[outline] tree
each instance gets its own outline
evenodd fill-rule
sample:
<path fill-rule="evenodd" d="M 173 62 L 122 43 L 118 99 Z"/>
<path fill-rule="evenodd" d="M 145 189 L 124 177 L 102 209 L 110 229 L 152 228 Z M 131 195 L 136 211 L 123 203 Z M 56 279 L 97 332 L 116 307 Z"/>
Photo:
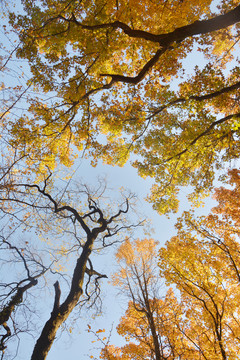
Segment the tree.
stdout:
<path fill-rule="evenodd" d="M 222 187 L 215 190 L 215 197 L 218 203 L 209 215 L 195 218 L 191 212 L 185 212 L 176 225 L 178 233 L 166 243 L 166 247 L 162 247 L 159 252 L 159 262 L 160 274 L 156 271 L 156 243 L 152 240 L 147 239 L 121 246 L 116 256 L 121 269 L 114 275 L 114 282 L 129 299 L 128 307 L 117 328 L 119 334 L 125 337 L 126 345 L 121 347 L 117 347 L 107 344 L 102 351 L 102 357 L 107 360 L 118 359 L 184 359 L 188 360 L 205 359 L 239 359 L 239 291 L 240 271 L 239 220 L 240 172 L 234 169 L 229 172 L 229 176 L 226 182 L 231 188 Z M 165 297 L 160 298 L 156 290 L 160 277 L 166 279 L 166 284 L 176 286 L 177 291 L 175 296 L 172 290 L 168 290 Z"/>
<path fill-rule="evenodd" d="M 100 156 L 107 163 L 123 165 L 131 152 L 139 155 L 134 164 L 138 169 L 141 176 L 152 176 L 156 181 L 149 199 L 161 214 L 177 209 L 177 194 L 180 185 L 193 185 L 196 197 L 212 188 L 216 169 L 221 169 L 224 163 L 239 156 L 238 140 L 239 114 L 239 62 L 233 50 L 238 49 L 240 8 L 237 0 L 223 1 L 217 5 L 215 13 L 212 9 L 212 1 L 154 1 L 150 2 L 112 1 L 106 3 L 101 0 L 90 1 L 62 1 L 41 1 L 36 4 L 23 0 L 25 15 L 10 14 L 11 24 L 19 35 L 21 43 L 17 51 L 18 57 L 28 59 L 32 74 L 31 80 L 35 87 L 44 92 L 47 96 L 32 100 L 28 113 L 14 120 L 10 132 L 13 144 L 19 144 L 31 154 L 34 142 L 35 157 L 44 159 L 54 168 L 55 159 L 67 163 L 74 146 L 92 157 L 94 164 Z M 203 54 L 203 65 L 187 72 L 183 61 L 197 52 Z M 183 76 L 183 70 L 189 74 Z M 224 70 L 231 67 L 231 72 Z"/>
<path fill-rule="evenodd" d="M 133 243 L 128 243 L 125 248 L 123 244 L 117 253 L 117 257 L 120 267 L 114 276 L 114 282 L 129 300 L 128 307 L 117 328 L 118 333 L 126 339 L 126 345 L 119 347 L 108 344 L 102 350 L 102 358 L 108 360 L 128 359 L 191 360 L 203 359 L 207 360 L 214 359 L 239 359 L 239 303 L 238 280 L 224 271 L 231 266 L 231 262 L 223 265 L 223 259 L 217 247 L 190 234 L 179 230 L 178 236 L 171 239 L 165 248 L 160 248 L 160 274 L 156 270 L 156 243 L 150 239 L 138 240 Z M 164 296 L 155 290 L 159 287 L 161 275 L 166 279 L 168 284 L 176 286 L 178 290 L 175 295 L 171 288 L 167 289 Z"/>
<path fill-rule="evenodd" d="M 19 248 L 15 246 L 14 242 L 9 235 L 7 239 L 2 236 L 0 245 L 1 253 L 3 253 L 1 260 L 1 273 L 5 275 L 1 277 L 1 282 L 0 287 L 1 291 L 0 300 L 1 304 L 0 317 L 0 324 L 6 332 L 0 337 L 0 350 L 2 353 L 1 360 L 7 348 L 7 344 L 10 339 L 19 335 L 19 333 L 28 331 L 28 320 L 24 313 L 23 315 L 25 319 L 24 324 L 18 324 L 15 321 L 14 316 L 20 306 L 24 305 L 24 311 L 29 306 L 24 299 L 25 293 L 38 284 L 38 278 L 44 275 L 50 269 L 43 264 L 39 253 L 34 255 L 29 247 L 27 240 L 25 241 L 24 247 Z M 25 274 L 18 282 L 15 276 L 12 282 L 7 283 L 6 278 L 5 267 L 10 268 L 12 263 L 19 263 L 20 261 L 21 267 Z M 20 311 L 24 312 L 22 308 Z"/>
<path fill-rule="evenodd" d="M 229 231 L 231 228 L 233 233 L 237 233 L 237 231 L 239 224 L 239 208 L 240 184 L 239 186 L 240 180 L 240 173 L 238 169 L 233 169 L 228 171 L 228 175 L 225 180 L 226 184 L 232 187 L 229 189 L 225 187 L 216 188 L 214 192 L 214 197 L 217 201 L 218 205 L 212 209 L 213 215 L 206 218 L 208 221 L 215 220 L 217 229 L 221 228 L 221 224 L 225 223 L 225 226 L 229 224 Z"/>
<path fill-rule="evenodd" d="M 101 358 L 106 360 L 135 359 L 152 359 L 150 360 L 176 359 L 182 356 L 181 359 L 190 359 L 189 354 L 187 344 L 184 338 L 178 330 L 176 324 L 181 321 L 182 313 L 181 307 L 176 297 L 170 288 L 162 299 L 149 299 L 149 305 L 151 308 L 152 320 L 155 321 L 151 324 L 144 308 L 137 307 L 132 301 L 129 301 L 127 310 L 120 320 L 117 330 L 118 334 L 124 337 L 126 341 L 126 345 L 120 347 L 108 344 L 102 349 Z M 155 330 L 155 334 L 152 333 L 154 323 Z M 183 354 L 188 354 L 185 358 Z"/>
<path fill-rule="evenodd" d="M 185 313 L 190 322 L 192 329 L 188 330 L 188 336 L 200 347 L 203 358 L 220 359 L 237 359 L 239 355 L 239 295 L 238 288 L 240 279 L 239 246 L 239 219 L 238 215 L 239 207 L 238 203 L 240 174 L 237 169 L 229 171 L 228 183 L 235 186 L 230 189 L 222 187 L 214 191 L 218 204 L 209 215 L 195 218 L 191 212 L 186 212 L 179 220 L 177 224 L 178 234 L 166 244 L 166 249 L 162 248 L 160 252 L 160 260 L 159 264 L 162 276 L 166 278 L 169 284 L 175 283 L 181 294 L 182 300 L 185 304 Z M 198 334 L 198 338 L 194 339 L 194 333 Z"/>
<path fill-rule="evenodd" d="M 51 185 L 51 173 L 45 180 L 42 186 L 35 184 L 21 183 L 16 175 L 11 185 L 11 191 L 7 188 L 1 188 L 1 203 L 2 211 L 9 217 L 11 213 L 19 221 L 25 218 L 26 226 L 32 228 L 35 224 L 38 234 L 43 234 L 45 242 L 50 235 L 52 246 L 55 250 L 48 251 L 54 258 L 54 263 L 60 258 L 62 266 L 64 258 L 72 256 L 75 261 L 73 274 L 69 271 L 70 281 L 69 288 L 62 287 L 66 298 L 61 302 L 60 278 L 54 284 L 55 293 L 53 308 L 49 319 L 44 325 L 41 333 L 36 342 L 31 359 L 45 359 L 54 341 L 58 329 L 73 311 L 75 307 L 88 302 L 88 306 L 96 304 L 100 294 L 100 280 L 108 276 L 95 270 L 91 258 L 92 252 L 99 251 L 119 241 L 118 237 L 125 229 L 129 233 L 130 229 L 135 224 L 129 225 L 126 216 L 130 206 L 131 197 L 125 197 L 114 213 L 113 202 L 110 210 L 104 209 L 100 205 L 103 188 L 100 186 L 97 192 L 91 194 L 89 187 L 78 188 L 78 194 L 82 195 L 73 201 L 72 194 L 73 190 L 64 189 L 63 193 L 56 195 Z M 28 275 L 26 287 L 20 287 L 24 280 L 17 283 L 11 292 L 13 296 L 0 314 L 13 313 L 15 309 L 12 304 L 16 297 L 20 297 L 17 301 L 23 301 L 22 296 L 25 290 L 29 290 L 32 285 L 37 285 L 36 278 L 46 271 L 44 266 L 40 274 Z M 9 243 L 10 247 L 15 249 L 23 262 L 28 273 L 28 267 L 24 256 L 21 256 L 21 251 Z M 57 268 L 52 266 L 52 272 L 58 273 Z M 4 319 L 3 326 L 9 318 L 8 314 Z M 78 203 L 78 206 L 74 207 L 74 202 Z M 54 245 L 54 236 L 56 237 Z"/>
<path fill-rule="evenodd" d="M 108 360 L 127 359 L 149 359 L 153 360 L 178 359 L 194 359 L 193 354 L 197 353 L 195 359 L 199 358 L 199 353 L 185 335 L 184 330 L 188 325 L 184 319 L 184 309 L 181 303 L 179 303 L 171 288 L 168 289 L 163 297 L 163 288 L 160 292 L 160 285 L 162 281 L 157 266 L 157 243 L 152 239 L 143 239 L 121 245 L 116 255 L 119 267 L 118 271 L 113 276 L 114 285 L 128 298 L 128 306 L 117 327 L 118 334 L 124 337 L 126 341 L 126 345 L 119 347 L 107 344 L 102 350 L 101 357 Z"/>
<path fill-rule="evenodd" d="M 120 287 L 122 291 L 126 294 L 129 300 L 129 304 L 125 320 L 122 318 L 121 324 L 118 328 L 118 333 L 124 335 L 129 338 L 140 339 L 138 346 L 133 344 L 129 345 L 130 349 L 126 349 L 122 352 L 134 352 L 137 359 L 137 354 L 142 357 L 145 349 L 146 355 L 148 358 L 150 353 L 155 353 L 156 359 L 161 360 L 161 352 L 156 325 L 154 318 L 157 306 L 155 302 L 156 293 L 159 286 L 159 281 L 154 264 L 154 260 L 156 256 L 156 242 L 153 240 L 146 239 L 142 241 L 138 240 L 133 244 L 129 242 L 120 247 L 116 256 L 120 269 L 114 276 L 114 284 Z M 150 332 L 150 340 L 148 335 Z"/>

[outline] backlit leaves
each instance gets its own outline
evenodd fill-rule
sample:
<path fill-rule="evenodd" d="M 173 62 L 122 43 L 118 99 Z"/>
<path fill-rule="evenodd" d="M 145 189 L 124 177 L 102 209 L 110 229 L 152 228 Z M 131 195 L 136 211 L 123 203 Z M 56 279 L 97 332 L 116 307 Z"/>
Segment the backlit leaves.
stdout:
<path fill-rule="evenodd" d="M 110 1 L 106 3 L 101 0 L 61 2 L 41 0 L 36 6 L 27 1 L 23 2 L 25 14 L 21 15 L 10 14 L 11 23 L 20 35 L 21 42 L 17 56 L 28 60 L 31 70 L 31 81 L 35 89 L 46 94 L 45 99 L 33 99 L 28 115 L 23 115 L 25 121 L 13 121 L 11 135 L 14 145 L 18 141 L 17 133 L 20 129 L 20 145 L 41 162 L 46 162 L 51 157 L 49 166 L 53 167 L 59 162 L 69 166 L 79 151 L 92 158 L 93 165 L 101 158 L 105 163 L 123 165 L 133 153 L 137 159 L 134 163 L 141 176 L 154 178 L 156 182 L 148 199 L 161 214 L 177 210 L 178 205 L 177 197 L 179 186 L 192 185 L 197 197 L 211 189 L 217 171 L 224 163 L 238 156 L 238 134 L 239 100 L 237 95 L 239 88 L 239 66 L 235 50 L 238 49 L 238 25 L 229 26 L 224 14 L 233 11 L 236 17 L 230 24 L 238 23 L 236 2 L 226 1 L 219 4 L 215 14 L 210 9 L 211 1 L 152 1 L 151 5 L 145 1 L 134 2 L 130 1 Z M 201 28 L 201 21 L 217 18 L 222 13 L 216 31 L 207 23 Z M 184 61 L 197 65 L 193 70 L 185 65 Z M 226 68 L 235 67 L 231 74 Z M 192 28 L 181 29 L 191 24 Z M 202 58 L 199 64 L 198 53 Z"/>

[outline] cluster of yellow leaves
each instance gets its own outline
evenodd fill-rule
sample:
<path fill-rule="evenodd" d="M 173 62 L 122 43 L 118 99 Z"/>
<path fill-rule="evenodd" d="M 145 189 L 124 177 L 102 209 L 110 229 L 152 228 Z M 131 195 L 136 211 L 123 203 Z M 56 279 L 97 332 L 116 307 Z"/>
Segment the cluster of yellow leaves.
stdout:
<path fill-rule="evenodd" d="M 146 282 L 152 282 L 154 277 L 150 270 L 157 255 L 156 247 L 157 243 L 154 239 L 145 239 L 143 240 L 137 239 L 134 243 L 127 239 L 119 248 L 116 254 L 116 259 L 119 265 L 120 269 L 113 277 L 113 284 L 116 286 L 129 287 L 129 281 L 137 282 L 137 278 L 139 274 L 145 273 L 146 278 Z M 139 265 L 136 267 L 136 263 Z"/>
<path fill-rule="evenodd" d="M 50 95 L 45 101 L 37 99 L 30 107 L 30 114 L 12 124 L 11 134 L 13 147 L 17 144 L 33 158 L 44 165 L 38 165 L 43 173 L 45 165 L 52 169 L 60 162 L 70 167 L 77 152 L 84 151 L 84 156 L 91 156 L 94 165 L 100 157 L 108 164 L 124 165 L 132 151 L 143 159 L 135 162 L 141 176 L 150 176 L 155 178 L 157 183 L 149 199 L 160 213 L 177 210 L 177 198 L 178 186 L 191 185 L 195 187 L 197 195 L 210 187 L 214 178 L 215 168 L 221 167 L 221 163 L 237 156 L 239 151 L 233 138 L 232 129 L 238 130 L 236 122 L 227 121 L 213 129 L 210 136 L 198 136 L 218 118 L 220 112 L 224 116 L 238 111 L 239 105 L 234 99 L 234 92 L 229 96 L 223 95 L 201 102 L 189 98 L 193 95 L 200 95 L 219 90 L 234 83 L 234 76 L 227 77 L 218 69 L 233 59 L 223 54 L 232 54 L 234 37 L 238 28 L 229 28 L 195 39 L 190 37 L 180 44 L 173 44 L 160 58 L 153 68 L 150 67 L 145 79 L 133 86 L 119 82 L 108 89 L 112 73 L 133 77 L 140 73 L 159 48 L 157 43 L 147 40 L 131 37 L 119 28 L 115 28 L 116 21 L 124 24 L 134 30 L 146 31 L 154 35 L 169 33 L 180 27 L 193 23 L 197 20 L 215 16 L 210 12 L 211 1 L 184 0 L 158 1 L 108 1 L 107 3 L 102 0 L 61 2 L 40 0 L 37 5 L 25 0 L 23 3 L 26 15 L 11 14 L 10 19 L 13 25 L 20 33 L 21 43 L 17 56 L 28 59 L 32 74 L 31 81 L 36 89 Z M 191 53 L 195 40 L 199 45 L 199 49 L 210 59 L 203 70 L 196 69 L 190 78 L 178 81 L 184 72 L 182 60 Z M 219 11 L 226 12 L 235 6 L 236 2 L 228 0 L 219 5 Z M 180 83 L 178 92 L 176 86 L 170 86 L 174 79 Z M 182 97 L 183 102 L 176 102 L 173 107 L 168 104 Z M 238 66 L 233 73 L 237 80 Z M 101 99 L 96 93 L 102 88 Z M 76 145 L 77 151 L 74 155 L 72 151 Z M 163 112 L 157 110 L 166 105 Z M 216 60 L 216 54 L 223 57 Z M 33 166 L 33 162 L 29 161 L 29 166 Z"/>
<path fill-rule="evenodd" d="M 177 222 L 178 234 L 166 243 L 166 248 L 161 249 L 159 253 L 159 264 L 161 275 L 165 277 L 169 284 L 175 284 L 180 292 L 186 318 L 189 323 L 187 335 L 198 345 L 205 357 L 213 359 L 224 359 L 228 358 L 239 359 L 239 324 L 240 310 L 239 305 L 240 297 L 238 289 L 240 280 L 239 210 L 240 188 L 240 172 L 235 169 L 229 172 L 228 184 L 233 185 L 231 189 L 222 187 L 214 191 L 218 204 L 212 211 L 210 215 L 195 219 L 191 213 L 187 212 Z"/>
<path fill-rule="evenodd" d="M 127 309 L 117 328 L 118 333 L 126 339 L 126 345 L 119 347 L 108 345 L 102 350 L 101 358 L 114 360 L 127 359 L 156 359 L 156 344 L 161 349 L 163 358 L 174 359 L 179 356 L 184 360 L 196 360 L 202 357 L 208 359 L 215 360 L 238 359 L 240 355 L 239 344 L 240 292 L 239 294 L 240 274 L 239 216 L 240 212 L 240 170 L 234 169 L 229 172 L 228 187 L 222 187 L 214 191 L 218 204 L 208 216 L 204 216 L 194 219 L 192 212 L 187 212 L 178 220 L 177 227 L 178 233 L 165 244 L 159 251 L 158 265 L 161 276 L 166 279 L 168 285 L 174 285 L 177 289 L 177 297 L 172 289 L 168 289 L 165 296 L 159 297 L 152 294 L 156 260 L 156 242 L 151 239 L 137 240 L 133 242 L 128 241 L 120 246 L 116 256 L 120 268 L 113 278 L 115 285 L 121 288 L 130 298 Z"/>

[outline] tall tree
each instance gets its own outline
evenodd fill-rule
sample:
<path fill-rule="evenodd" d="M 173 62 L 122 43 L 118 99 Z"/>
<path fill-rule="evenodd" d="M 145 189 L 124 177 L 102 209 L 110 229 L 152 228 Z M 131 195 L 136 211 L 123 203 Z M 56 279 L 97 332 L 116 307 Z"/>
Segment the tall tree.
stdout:
<path fill-rule="evenodd" d="M 34 4 L 23 0 L 25 15 L 10 14 L 11 23 L 20 36 L 21 44 L 17 52 L 19 57 L 28 59 L 32 74 L 31 82 L 47 96 L 33 99 L 28 113 L 14 120 L 10 130 L 13 145 L 20 142 L 25 152 L 35 152 L 34 157 L 45 159 L 53 168 L 55 159 L 67 163 L 73 148 L 71 144 L 93 157 L 93 164 L 100 157 L 108 163 L 123 164 L 131 151 L 140 156 L 134 164 L 139 170 L 140 175 L 154 177 L 156 181 L 149 198 L 159 212 L 177 211 L 177 195 L 179 186 L 190 184 L 194 187 L 197 195 L 211 188 L 215 175 L 215 170 L 221 168 L 223 163 L 238 156 L 239 98 L 239 61 L 234 50 L 238 51 L 240 8 L 238 0 L 223 0 L 214 8 L 213 1 L 154 1 L 150 2 L 116 1 L 105 2 L 101 0 L 85 1 L 40 1 Z M 193 70 L 189 69 L 184 60 L 192 57 L 195 64 L 198 58 L 196 51 L 201 54 L 203 64 Z"/>
<path fill-rule="evenodd" d="M 172 289 L 167 290 L 164 297 L 152 290 L 156 288 L 155 268 L 149 259 L 155 255 L 152 247 L 153 241 L 148 239 L 137 241 L 133 244 L 126 247 L 122 246 L 117 254 L 117 258 L 120 264 L 120 269 L 114 276 L 114 282 L 129 299 L 128 307 L 117 328 L 118 333 L 125 338 L 126 344 L 120 347 L 108 344 L 102 349 L 101 358 L 108 360 L 132 359 L 171 360 L 196 360 L 200 359 L 211 360 L 239 359 L 239 280 L 236 276 L 233 259 L 235 259 L 235 266 L 239 269 L 238 264 L 239 244 L 233 241 L 232 246 L 223 246 L 219 239 L 215 244 L 207 232 L 199 229 L 196 237 L 190 232 L 184 231 L 181 227 L 177 235 L 168 242 L 166 248 L 161 248 L 159 262 L 160 274 L 166 278 L 168 284 L 176 286 L 178 291 L 175 296 Z"/>
<path fill-rule="evenodd" d="M 114 276 L 114 282 L 130 300 L 126 311 L 117 328 L 119 334 L 126 338 L 126 346 L 116 347 L 108 344 L 102 351 L 102 357 L 109 360 L 118 359 L 189 359 L 223 360 L 239 358 L 239 284 L 240 280 L 239 211 L 240 185 L 240 172 L 236 169 L 232 169 L 226 181 L 227 186 L 215 190 L 215 197 L 218 203 L 209 215 L 195 218 L 191 212 L 185 212 L 176 225 L 178 231 L 177 235 L 170 239 L 159 252 L 159 263 L 160 275 L 166 279 L 167 285 L 177 286 L 178 294 L 176 298 L 172 291 L 168 291 L 165 297 L 160 298 L 155 290 L 160 277 L 155 268 L 156 254 L 155 244 L 153 240 L 136 241 L 134 244 L 128 243 L 127 247 L 121 246 L 117 254 L 120 269 Z"/>
<path fill-rule="evenodd" d="M 164 296 L 162 279 L 159 274 L 159 270 L 157 267 L 157 243 L 152 239 L 138 240 L 121 245 L 116 255 L 119 266 L 118 270 L 113 277 L 113 282 L 128 300 L 128 307 L 117 328 L 118 334 L 124 337 L 126 341 L 126 345 L 119 347 L 107 344 L 102 351 L 101 356 L 105 360 L 122 359 L 147 359 L 151 360 L 180 359 L 195 359 L 199 358 L 199 352 L 184 334 L 184 330 L 189 326 L 184 319 L 184 308 L 175 295 L 171 288 L 166 291 Z"/>
<path fill-rule="evenodd" d="M 71 256 L 74 267 L 72 275 L 71 268 L 67 270 L 68 278 L 70 275 L 69 288 L 63 287 L 62 291 L 65 297 L 62 302 L 60 284 L 66 277 L 58 277 L 54 284 L 55 294 L 53 301 L 53 308 L 48 321 L 44 325 L 41 333 L 36 342 L 32 355 L 33 360 L 45 359 L 55 339 L 57 331 L 70 315 L 76 306 L 82 305 L 88 302 L 89 306 L 96 303 L 100 294 L 100 280 L 108 275 L 99 273 L 95 268 L 90 256 L 94 250 L 99 251 L 117 242 L 125 230 L 129 233 L 130 229 L 135 224 L 129 224 L 126 216 L 131 205 L 131 196 L 123 198 L 123 202 L 114 208 L 113 201 L 110 211 L 108 206 L 100 205 L 104 189 L 100 185 L 98 192 L 91 192 L 87 186 L 77 190 L 81 197 L 73 198 L 73 189 L 65 189 L 60 194 L 58 188 L 56 193 L 51 185 L 50 174 L 41 185 L 21 183 L 15 174 L 15 181 L 11 183 L 11 187 L 1 188 L 1 210 L 8 217 L 12 216 L 17 223 L 25 218 L 27 230 L 36 227 L 36 235 L 42 235 L 48 245 L 50 236 L 53 249 L 48 251 L 55 263 L 58 259 L 63 260 L 55 267 L 50 267 L 55 273 L 64 266 L 64 259 Z M 3 326 L 9 320 L 9 316 L 15 311 L 19 303 L 23 302 L 24 293 L 37 283 L 37 278 L 46 271 L 45 266 L 40 273 L 31 274 L 24 256 L 21 256 L 21 251 L 9 243 L 10 247 L 15 249 L 23 262 L 29 278 L 19 282 L 15 281 L 9 285 L 12 289 L 12 297 L 3 308 L 1 316 Z M 30 258 L 31 268 L 33 272 L 33 265 Z"/>
<path fill-rule="evenodd" d="M 195 340 L 206 359 L 237 359 L 239 355 L 239 295 L 238 290 L 240 278 L 240 270 L 239 255 L 240 251 L 239 240 L 239 204 L 238 200 L 240 191 L 240 175 L 238 169 L 230 170 L 227 184 L 234 188 L 220 188 L 215 190 L 215 194 L 218 204 L 209 215 L 195 218 L 191 212 L 186 212 L 179 220 L 177 224 L 178 232 L 177 236 L 172 238 L 160 252 L 160 260 L 159 264 L 162 275 L 167 279 L 168 283 L 174 283 L 180 291 L 184 303 L 186 307 L 185 313 L 191 324 L 193 331 L 189 329 L 188 336 L 193 339 L 195 333 L 199 334 Z"/>
<path fill-rule="evenodd" d="M 172 238 L 167 245 L 166 249 L 162 249 L 160 253 L 160 264 L 161 274 L 166 277 L 168 283 L 175 284 L 180 292 L 182 301 L 185 307 L 184 312 L 190 326 L 184 332 L 188 339 L 196 346 L 203 359 L 237 359 L 239 355 L 239 347 L 238 332 L 232 334 L 228 329 L 236 328 L 239 311 L 238 300 L 238 292 L 234 283 L 223 275 L 219 259 L 216 259 L 215 255 L 207 245 L 203 246 L 202 242 L 186 235 L 183 237 L 179 236 Z"/>

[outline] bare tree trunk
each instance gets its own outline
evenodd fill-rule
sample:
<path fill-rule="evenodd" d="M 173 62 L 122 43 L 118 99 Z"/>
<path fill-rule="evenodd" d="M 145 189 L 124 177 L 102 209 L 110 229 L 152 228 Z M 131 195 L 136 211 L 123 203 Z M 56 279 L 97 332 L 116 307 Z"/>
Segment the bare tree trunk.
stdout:
<path fill-rule="evenodd" d="M 83 292 L 83 286 L 84 276 L 88 259 L 91 253 L 93 244 L 96 236 L 92 231 L 85 245 L 84 246 L 81 256 L 78 259 L 74 271 L 72 279 L 71 288 L 69 293 L 66 299 L 61 306 L 59 305 L 60 299 L 60 290 L 58 282 L 54 284 L 55 288 L 55 298 L 53 310 L 49 319 L 46 323 L 43 329 L 41 334 L 36 343 L 32 355 L 31 360 L 44 360 L 47 356 L 53 343 L 58 329 L 61 325 L 68 317 L 74 308 L 77 304 Z"/>

